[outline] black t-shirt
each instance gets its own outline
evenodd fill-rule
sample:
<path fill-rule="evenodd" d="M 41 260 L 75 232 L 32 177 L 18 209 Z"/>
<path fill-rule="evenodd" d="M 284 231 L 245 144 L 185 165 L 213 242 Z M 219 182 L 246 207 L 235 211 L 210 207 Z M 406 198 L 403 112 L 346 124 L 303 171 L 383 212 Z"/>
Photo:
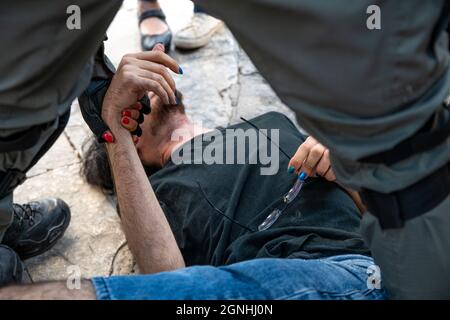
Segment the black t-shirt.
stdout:
<path fill-rule="evenodd" d="M 343 254 L 357 254 L 370 255 L 359 233 L 360 217 L 359 211 L 348 194 L 335 184 L 320 178 L 309 178 L 297 198 L 291 203 L 275 223 L 266 231 L 257 231 L 258 227 L 274 209 L 282 205 L 283 197 L 294 184 L 296 177 L 286 171 L 290 157 L 294 154 L 305 138 L 288 118 L 279 113 L 271 112 L 258 117 L 250 121 L 253 126 L 245 122 L 226 128 L 248 130 L 267 129 L 267 136 L 272 137 L 270 129 L 279 129 L 279 148 L 287 154 L 279 153 L 279 171 L 274 175 L 261 175 L 260 168 L 268 165 L 249 164 L 250 154 L 257 152 L 248 148 L 249 141 L 245 140 L 248 154 L 246 164 L 237 164 L 237 146 L 225 143 L 216 137 L 221 136 L 226 140 L 225 129 L 220 128 L 213 131 L 196 137 L 182 146 L 178 151 L 181 156 L 188 149 L 193 156 L 197 152 L 203 152 L 207 146 L 221 148 L 224 144 L 223 159 L 233 150 L 234 164 L 174 164 L 171 160 L 163 168 L 149 178 L 168 220 L 187 265 L 224 265 L 257 258 L 296 258 L 311 259 Z M 269 138 L 259 135 L 258 141 Z"/>

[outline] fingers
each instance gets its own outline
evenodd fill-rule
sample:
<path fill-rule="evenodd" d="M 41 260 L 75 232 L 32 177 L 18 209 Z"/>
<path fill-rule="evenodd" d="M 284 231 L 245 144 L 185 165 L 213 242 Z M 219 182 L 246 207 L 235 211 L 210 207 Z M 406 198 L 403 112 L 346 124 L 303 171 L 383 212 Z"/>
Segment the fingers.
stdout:
<path fill-rule="evenodd" d="M 331 166 L 330 167 L 329 169 L 323 177 L 327 180 L 333 182 L 337 180 L 337 179 Z"/>
<path fill-rule="evenodd" d="M 164 46 L 161 44 L 157 44 L 152 51 L 125 55 L 122 59 L 115 77 L 113 81 L 116 85 L 116 90 L 122 95 L 117 96 L 129 97 L 120 103 L 117 103 L 117 111 L 122 112 L 121 125 L 135 135 L 139 135 L 143 132 L 139 126 L 144 120 L 143 114 L 149 114 L 150 108 L 146 102 L 136 103 L 124 110 L 122 106 L 130 104 L 136 98 L 138 99 L 149 92 L 153 93 L 160 98 L 163 104 L 168 104 L 176 105 L 178 101 L 176 94 L 176 87 L 175 82 L 167 68 L 171 69 L 174 73 L 183 74 L 182 70 L 174 59 L 164 53 Z M 129 103 L 122 103 L 130 99 Z"/>
<path fill-rule="evenodd" d="M 158 84 L 155 84 L 158 91 L 154 92 L 166 103 L 164 104 L 169 104 L 176 105 L 177 100 L 176 99 L 175 93 L 171 86 L 167 81 L 165 77 L 158 73 L 149 71 L 141 68 L 138 72 L 138 75 L 143 78 L 149 80 L 156 82 Z M 168 100 L 167 102 L 163 99 L 167 96 Z M 163 96 L 160 95 L 163 94 Z"/>
<path fill-rule="evenodd" d="M 335 181 L 336 177 L 333 171 L 331 166 L 329 150 L 327 149 L 326 149 L 316 168 L 316 173 L 324 178 L 329 181 Z"/>
<path fill-rule="evenodd" d="M 139 102 L 137 102 L 130 107 L 130 108 L 135 109 L 140 111 L 141 109 L 142 111 L 143 106 L 141 102 L 137 101 Z"/>
<path fill-rule="evenodd" d="M 155 51 L 159 51 L 164 53 L 165 52 L 165 48 L 163 44 L 161 43 L 157 43 L 153 48 L 152 50 Z"/>
<path fill-rule="evenodd" d="M 306 159 L 301 166 L 300 170 L 304 171 L 309 175 L 307 176 L 311 176 L 316 172 L 316 168 L 324 153 L 326 149 L 325 148 L 322 144 L 318 143 L 310 148 L 310 150 Z"/>
<path fill-rule="evenodd" d="M 129 117 L 125 116 L 124 115 L 121 119 L 121 125 L 126 129 L 131 132 L 134 132 L 138 127 L 138 122 L 135 120 Z"/>
<path fill-rule="evenodd" d="M 146 94 L 136 103 L 137 109 L 140 110 L 141 113 L 147 115 L 151 112 L 151 102 L 148 94 Z M 154 93 L 151 94 L 154 95 Z"/>
<path fill-rule="evenodd" d="M 300 172 L 304 172 L 309 176 L 316 174 L 321 176 L 330 181 L 335 181 L 336 178 L 331 166 L 329 150 L 312 137 L 308 137 L 302 145 L 298 149 L 294 156 L 291 159 L 289 163 L 288 172 L 299 174 Z"/>
<path fill-rule="evenodd" d="M 151 72 L 157 73 L 165 78 L 165 79 L 173 91 L 175 91 L 176 87 L 175 82 L 165 66 L 161 64 L 146 60 L 137 58 L 136 61 L 137 65 L 141 68 L 142 68 Z M 160 52 L 164 53 L 164 47 L 163 45 L 159 43 L 152 50 L 156 52 Z M 180 73 L 180 68 L 178 65 L 178 69 L 177 73 Z"/>
<path fill-rule="evenodd" d="M 159 64 L 142 60 L 137 60 L 137 65 L 141 68 L 150 72 L 153 73 L 157 74 L 164 78 L 164 79 L 172 90 L 174 91 L 176 90 L 176 86 L 175 82 L 173 78 L 167 69 L 167 68 Z"/>
<path fill-rule="evenodd" d="M 122 115 L 121 123 L 123 127 L 127 129 L 131 133 L 139 136 L 142 134 L 142 130 L 139 126 L 139 124 L 143 123 L 144 119 L 144 115 L 139 111 L 139 106 L 140 105 L 136 104 L 131 107 L 131 108 L 123 110 L 121 115 Z"/>
<path fill-rule="evenodd" d="M 122 68 L 123 86 L 129 88 L 129 90 L 134 92 L 137 94 L 138 98 L 143 96 L 143 94 L 149 91 L 153 91 L 156 95 L 160 97 L 164 104 L 171 104 L 169 96 L 173 91 L 169 89 L 169 93 L 165 92 L 164 86 L 169 87 L 166 83 L 166 85 L 163 84 L 165 81 L 163 77 L 155 74 L 139 67 L 133 60 L 133 58 L 127 58 L 126 63 Z"/>
<path fill-rule="evenodd" d="M 318 163 L 316 167 L 316 173 L 321 176 L 325 176 L 330 167 L 329 155 L 329 151 L 327 150 L 326 149 L 322 157 Z"/>
<path fill-rule="evenodd" d="M 179 74 L 183 74 L 183 72 L 181 68 L 175 60 L 168 55 L 161 51 L 157 48 L 155 46 L 156 50 L 140 52 L 132 55 L 133 56 L 138 59 L 147 61 L 152 62 L 163 65 L 171 70 L 175 73 Z"/>
<path fill-rule="evenodd" d="M 134 120 L 138 120 L 140 116 L 140 114 L 139 110 L 135 109 L 126 109 L 122 111 L 122 117 L 126 117 L 131 118 Z"/>
<path fill-rule="evenodd" d="M 158 81 L 143 77 L 140 77 L 142 84 L 146 91 L 151 91 L 155 92 L 156 95 L 159 96 L 163 103 L 167 105 L 172 104 L 170 100 L 169 95 L 171 93 L 167 93 L 164 89 L 163 85 L 158 82 Z M 175 103 L 176 105 L 176 99 L 175 101 L 174 105 Z"/>
<path fill-rule="evenodd" d="M 329 152 L 327 149 L 328 153 L 328 161 L 330 164 L 330 165 L 327 171 L 322 175 L 326 180 L 331 181 L 333 182 L 337 180 L 336 176 L 331 165 L 330 157 L 329 156 Z"/>
<path fill-rule="evenodd" d="M 296 172 L 298 174 L 300 170 L 303 163 L 306 159 L 312 146 L 318 142 L 314 139 L 315 138 L 309 137 L 300 146 L 293 157 L 291 159 L 289 163 L 288 170 L 288 172 L 292 173 Z"/>
<path fill-rule="evenodd" d="M 158 45 L 155 50 L 136 54 L 127 54 L 122 59 L 118 69 L 122 75 L 122 82 L 136 92 L 146 92 L 153 91 L 160 97 L 164 104 L 170 104 L 177 105 L 177 100 L 175 95 L 176 87 L 175 82 L 167 69 L 167 67 L 178 73 L 182 73 L 182 70 L 174 60 L 163 52 Z"/>
<path fill-rule="evenodd" d="M 113 143 L 115 141 L 114 137 L 110 131 L 108 130 L 103 133 L 102 138 L 103 138 L 105 142 L 109 143 Z"/>

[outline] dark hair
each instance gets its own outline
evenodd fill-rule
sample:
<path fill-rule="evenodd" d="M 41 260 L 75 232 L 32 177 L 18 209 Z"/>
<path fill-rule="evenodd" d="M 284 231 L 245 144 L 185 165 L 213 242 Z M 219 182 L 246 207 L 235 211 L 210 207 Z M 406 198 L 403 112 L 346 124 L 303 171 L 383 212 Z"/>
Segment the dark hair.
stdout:
<path fill-rule="evenodd" d="M 105 145 L 101 143 L 94 137 L 93 137 L 83 145 L 83 149 L 85 149 L 81 170 L 81 174 L 86 180 L 88 184 L 101 188 L 106 194 L 114 194 L 114 185 L 107 153 Z"/>

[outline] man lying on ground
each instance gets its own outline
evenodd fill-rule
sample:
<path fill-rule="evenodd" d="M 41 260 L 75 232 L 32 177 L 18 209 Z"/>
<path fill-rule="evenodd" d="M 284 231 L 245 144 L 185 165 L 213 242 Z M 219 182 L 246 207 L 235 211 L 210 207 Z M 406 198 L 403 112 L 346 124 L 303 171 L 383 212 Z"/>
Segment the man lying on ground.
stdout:
<path fill-rule="evenodd" d="M 379 284 L 368 281 L 373 265 L 373 261 L 358 232 L 360 217 L 358 198 L 331 180 L 335 179 L 329 162 L 328 151 L 311 137 L 306 139 L 288 118 L 278 113 L 267 113 L 249 121 L 227 127 L 210 130 L 198 127 L 186 117 L 182 101 L 175 106 L 164 104 L 157 95 L 151 97 L 152 111 L 145 119 L 142 125 L 143 134 L 135 146 L 129 132 L 136 128 L 139 114 L 134 107 L 124 110 L 110 108 L 111 99 L 104 98 L 104 118 L 115 138 L 115 142 L 104 145 L 93 143 L 86 158 L 84 172 L 89 182 L 110 190 L 113 181 L 109 175 L 109 158 L 124 231 L 130 248 L 143 275 L 99 277 L 83 281 L 81 290 L 69 290 L 64 282 L 53 282 L 24 286 L 14 286 L 0 290 L 0 298 L 165 299 L 383 299 L 384 291 L 379 289 Z M 299 196 L 286 205 L 283 199 L 297 179 L 299 171 L 305 171 L 309 176 Z M 282 210 L 281 215 L 268 229 L 257 229 L 276 208 Z M 130 64 L 139 72 L 140 59 L 128 59 Z M 125 86 L 127 82 L 121 83 L 123 68 L 119 67 L 115 80 Z M 239 142 L 234 139 L 243 132 L 248 136 Z M 244 161 L 239 157 L 244 147 L 246 156 Z M 274 163 L 260 161 L 267 155 Z M 258 139 L 251 142 L 252 131 Z"/>

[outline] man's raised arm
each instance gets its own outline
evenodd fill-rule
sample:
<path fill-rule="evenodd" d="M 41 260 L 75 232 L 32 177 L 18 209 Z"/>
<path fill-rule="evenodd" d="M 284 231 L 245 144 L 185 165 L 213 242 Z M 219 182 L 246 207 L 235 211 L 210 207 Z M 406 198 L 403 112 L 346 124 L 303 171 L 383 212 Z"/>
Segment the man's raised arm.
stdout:
<path fill-rule="evenodd" d="M 108 126 L 114 138 L 114 142 L 106 145 L 113 175 L 121 216 L 123 227 L 130 249 L 135 257 L 142 273 L 153 273 L 181 268 L 185 266 L 183 258 L 167 220 L 152 189 L 138 155 L 129 131 L 121 126 L 120 122 L 122 110 L 135 104 L 148 91 L 156 91 L 160 96 L 164 94 L 168 104 L 173 99 L 175 88 L 173 80 L 167 78 L 168 73 L 164 65 L 177 72 L 179 67 L 171 58 L 160 52 L 148 52 L 141 54 L 128 56 L 122 60 L 117 71 L 105 96 L 102 109 L 102 118 Z M 165 83 L 159 85 L 157 81 Z"/>

